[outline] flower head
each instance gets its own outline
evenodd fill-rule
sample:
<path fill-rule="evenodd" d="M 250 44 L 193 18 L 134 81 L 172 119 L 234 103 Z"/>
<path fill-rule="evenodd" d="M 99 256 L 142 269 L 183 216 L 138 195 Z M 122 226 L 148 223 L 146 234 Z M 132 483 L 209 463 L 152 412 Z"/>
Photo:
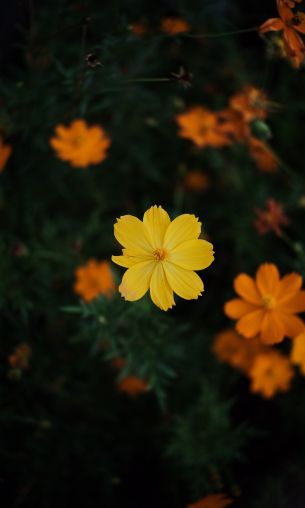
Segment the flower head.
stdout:
<path fill-rule="evenodd" d="M 247 374 L 252 365 L 256 356 L 267 348 L 261 344 L 259 340 L 255 338 L 250 340 L 246 340 L 240 335 L 236 331 L 228 329 L 223 331 L 216 335 L 212 348 L 214 353 L 220 362 L 226 363 L 232 367 L 240 370 Z"/>
<path fill-rule="evenodd" d="M 11 145 L 5 144 L 1 136 L 0 138 L 0 173 L 3 171 L 10 156 L 12 152 L 12 148 Z"/>
<path fill-rule="evenodd" d="M 255 119 L 265 119 L 267 115 L 267 111 L 269 104 L 266 94 L 261 90 L 251 85 L 246 85 L 242 90 L 231 97 L 229 102 L 230 108 L 234 110 L 239 112 L 243 117 L 246 122 L 250 122 Z"/>
<path fill-rule="evenodd" d="M 231 140 L 228 134 L 224 131 L 218 114 L 200 106 L 196 106 L 183 113 L 176 116 L 176 120 L 180 128 L 179 136 L 183 138 L 189 139 L 194 142 L 194 144 L 200 148 L 208 146 L 215 147 L 222 147 L 230 144 Z"/>
<path fill-rule="evenodd" d="M 207 174 L 198 170 L 190 170 L 186 175 L 184 181 L 184 186 L 187 190 L 196 192 L 200 192 L 207 189 L 209 187 L 210 181 L 209 183 L 209 178 Z"/>
<path fill-rule="evenodd" d="M 285 0 L 277 0 L 277 4 L 279 17 L 269 19 L 260 26 L 259 30 L 261 34 L 271 31 L 281 31 L 285 50 L 293 66 L 299 68 L 304 58 L 305 47 L 302 39 L 299 34 L 300 33 L 305 34 L 305 14 L 301 12 L 293 12 L 289 5 L 296 3 Z"/>
<path fill-rule="evenodd" d="M 286 357 L 277 351 L 273 350 L 268 352 L 260 354 L 257 356 L 251 369 L 249 375 L 251 382 L 250 390 L 255 393 L 257 392 L 266 398 L 270 398 L 279 391 L 285 392 L 289 389 L 294 373 L 289 361 Z"/>
<path fill-rule="evenodd" d="M 253 137 L 251 137 L 249 141 L 249 149 L 251 157 L 255 160 L 257 166 L 261 171 L 266 172 L 272 173 L 277 171 L 279 165 L 279 161 L 275 155 L 267 145 L 263 141 Z"/>
<path fill-rule="evenodd" d="M 102 261 L 99 262 L 94 259 L 90 259 L 86 264 L 77 268 L 75 272 L 76 280 L 74 286 L 74 292 L 81 296 L 85 302 L 89 302 L 101 294 L 111 297 L 114 292 L 116 287 L 113 278 L 111 270 L 108 261 Z"/>
<path fill-rule="evenodd" d="M 190 31 L 190 26 L 188 22 L 181 18 L 177 17 L 169 17 L 164 19 L 163 19 L 161 23 L 161 31 L 169 35 L 173 35 Z"/>
<path fill-rule="evenodd" d="M 233 500 L 228 498 L 225 494 L 219 493 L 221 494 L 213 494 L 201 499 L 194 503 L 187 506 L 187 508 L 224 508 L 232 504 Z"/>
<path fill-rule="evenodd" d="M 209 266 L 214 258 L 212 244 L 199 238 L 201 231 L 201 224 L 195 216 L 190 214 L 184 214 L 179 216 L 172 221 L 166 211 L 160 206 L 153 206 L 144 213 L 143 222 L 131 215 L 126 215 L 119 218 L 114 227 L 114 233 L 117 240 L 123 247 L 123 256 L 112 256 L 112 260 L 117 264 L 126 268 L 119 290 L 122 296 L 129 301 L 136 301 L 143 297 L 149 289 L 152 301 L 160 308 L 165 311 L 171 308 L 175 304 L 173 292 L 186 300 L 197 299 L 204 289 L 202 281 L 194 270 L 201 270 Z"/>
<path fill-rule="evenodd" d="M 305 291 L 301 291 L 302 277 L 295 273 L 287 274 L 281 280 L 277 267 L 273 264 L 261 264 L 257 271 L 255 280 L 243 273 L 237 276 L 234 281 L 234 287 L 239 297 L 226 303 L 224 309 L 227 316 L 237 320 L 236 328 L 239 333 L 247 338 L 251 338 L 259 335 L 261 341 L 265 344 L 273 344 L 281 342 L 285 336 L 293 338 L 305 329 L 305 324 L 296 314 L 305 311 Z"/>
<path fill-rule="evenodd" d="M 303 332 L 293 339 L 292 345 L 292 349 L 290 357 L 292 363 L 298 365 L 299 365 L 301 371 L 305 376 L 305 332 Z"/>
<path fill-rule="evenodd" d="M 289 224 L 289 219 L 285 214 L 282 205 L 271 198 L 266 201 L 266 210 L 256 209 L 255 214 L 256 212 L 255 226 L 259 234 L 263 235 L 271 231 L 272 231 L 278 236 L 282 236 L 282 231 L 281 226 L 285 226 Z"/>
<path fill-rule="evenodd" d="M 31 349 L 29 345 L 25 343 L 20 343 L 15 349 L 13 353 L 8 357 L 8 362 L 11 367 L 16 368 L 23 370 L 28 368 L 29 364 L 29 360 L 31 356 Z"/>
<path fill-rule="evenodd" d="M 85 121 L 81 119 L 76 119 L 67 127 L 59 124 L 55 129 L 55 136 L 50 139 L 50 144 L 59 158 L 70 163 L 74 167 L 83 168 L 87 167 L 91 164 L 97 164 L 101 162 L 106 158 L 108 149 L 111 143 L 103 128 L 97 125 L 89 127 Z"/>
<path fill-rule="evenodd" d="M 118 384 L 118 390 L 132 397 L 139 395 L 148 391 L 149 387 L 145 380 L 135 376 L 128 376 L 121 380 Z"/>

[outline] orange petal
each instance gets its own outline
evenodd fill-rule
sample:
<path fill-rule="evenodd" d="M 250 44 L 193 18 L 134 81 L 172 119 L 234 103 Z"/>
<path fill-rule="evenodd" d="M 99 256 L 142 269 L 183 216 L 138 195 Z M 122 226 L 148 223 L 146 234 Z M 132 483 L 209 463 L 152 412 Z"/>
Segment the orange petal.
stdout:
<path fill-rule="evenodd" d="M 284 326 L 285 331 L 285 335 L 291 338 L 294 338 L 305 330 L 305 325 L 302 319 L 297 316 L 291 315 L 287 315 L 283 313 L 281 313 L 280 318 Z"/>
<path fill-rule="evenodd" d="M 256 273 L 256 284 L 258 289 L 262 296 L 269 295 L 273 295 L 277 292 L 280 279 L 279 274 L 277 267 L 273 264 L 265 263 L 259 267 Z"/>
<path fill-rule="evenodd" d="M 277 7 L 280 18 L 284 21 L 290 21 L 294 17 L 294 13 L 293 12 L 283 1 L 284 0 L 277 0 Z"/>
<path fill-rule="evenodd" d="M 278 290 L 275 296 L 279 304 L 282 303 L 299 291 L 302 285 L 302 278 L 299 274 L 295 273 L 290 273 L 292 274 L 285 275 L 280 281 L 278 286 Z"/>
<path fill-rule="evenodd" d="M 256 305 L 260 305 L 261 301 L 261 297 L 257 289 L 255 282 L 251 277 L 246 274 L 242 273 L 235 278 L 234 282 L 234 286 L 236 293 L 247 301 Z"/>
<path fill-rule="evenodd" d="M 259 27 L 259 32 L 261 33 L 265 33 L 271 31 L 279 31 L 283 29 L 284 25 L 283 21 L 279 18 L 270 18 Z"/>
<path fill-rule="evenodd" d="M 291 28 L 285 26 L 283 33 L 283 39 L 289 56 L 292 60 L 295 66 L 295 67 L 299 67 L 303 60 L 304 56 L 305 47 L 301 38 L 297 32 Z"/>
<path fill-rule="evenodd" d="M 262 325 L 261 334 L 260 336 L 261 340 L 264 344 L 275 344 L 280 342 L 284 339 L 285 333 L 285 327 L 280 317 L 276 311 L 269 311 L 265 313 Z"/>
<path fill-rule="evenodd" d="M 239 319 L 244 316 L 244 315 L 252 312 L 257 309 L 255 306 L 241 299 L 232 299 L 225 304 L 224 309 L 225 314 L 232 319 Z"/>
<path fill-rule="evenodd" d="M 256 335 L 260 332 L 265 312 L 264 310 L 260 309 L 261 310 L 256 310 L 246 315 L 239 320 L 236 325 L 236 328 L 238 332 L 248 338 L 254 337 Z"/>
<path fill-rule="evenodd" d="M 298 313 L 303 312 L 305 312 L 305 291 L 298 291 L 298 292 L 286 299 L 279 302 L 276 308 L 288 314 Z"/>

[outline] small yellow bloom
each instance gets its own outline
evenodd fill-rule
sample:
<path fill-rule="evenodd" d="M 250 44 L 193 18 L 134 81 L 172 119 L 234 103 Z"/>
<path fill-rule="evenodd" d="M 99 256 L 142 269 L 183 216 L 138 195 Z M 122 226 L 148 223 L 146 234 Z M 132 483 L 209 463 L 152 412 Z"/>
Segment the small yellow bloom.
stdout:
<path fill-rule="evenodd" d="M 187 300 L 196 299 L 200 296 L 204 289 L 202 281 L 194 270 L 201 270 L 207 268 L 214 260 L 212 244 L 199 238 L 201 231 L 201 224 L 195 216 L 190 214 L 184 214 L 179 216 L 172 221 L 166 211 L 160 206 L 155 205 L 145 212 L 143 222 L 134 216 L 126 215 L 119 218 L 114 226 L 114 234 L 117 240 L 123 247 L 123 256 L 112 256 L 112 260 L 117 264 L 129 269 L 125 272 L 119 288 L 121 295 L 128 301 L 136 301 L 143 297 L 149 289 L 152 301 L 161 309 L 166 311 L 175 305 L 173 292 Z"/>

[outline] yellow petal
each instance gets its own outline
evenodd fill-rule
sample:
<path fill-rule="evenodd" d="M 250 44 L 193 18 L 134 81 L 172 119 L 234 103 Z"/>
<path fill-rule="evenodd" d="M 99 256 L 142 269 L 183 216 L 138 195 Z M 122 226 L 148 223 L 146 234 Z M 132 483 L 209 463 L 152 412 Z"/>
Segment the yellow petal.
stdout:
<path fill-rule="evenodd" d="M 166 311 L 171 308 L 175 303 L 172 290 L 168 283 L 164 270 L 163 264 L 161 262 L 157 263 L 150 281 L 150 295 L 153 302 L 162 310 Z"/>
<path fill-rule="evenodd" d="M 167 229 L 170 224 L 170 220 L 169 216 L 165 210 L 160 206 L 155 205 L 145 212 L 143 219 L 143 222 L 147 230 L 147 234 L 149 238 L 151 243 L 155 249 L 163 247 L 163 241 L 165 233 Z"/>
<path fill-rule="evenodd" d="M 199 239 L 191 240 L 184 242 L 174 249 L 170 251 L 169 257 L 169 261 L 183 268 L 190 270 L 200 270 L 204 269 L 210 265 L 214 261 L 213 250 L 213 245 L 209 242 Z"/>
<path fill-rule="evenodd" d="M 152 261 L 146 261 L 144 262 L 138 263 L 128 269 L 123 276 L 122 281 L 118 289 L 122 296 L 128 301 L 134 301 L 138 300 L 144 296 L 147 291 L 148 291 L 152 274 L 155 267 L 156 263 Z"/>
<path fill-rule="evenodd" d="M 126 268 L 130 268 L 132 266 L 137 263 L 137 262 L 136 258 L 132 258 L 127 256 L 113 256 L 112 255 L 111 260 L 118 265 Z"/>
<path fill-rule="evenodd" d="M 164 241 L 164 248 L 168 250 L 174 249 L 180 244 L 189 240 L 193 240 L 198 238 L 200 234 L 201 230 L 201 224 L 195 216 L 190 214 L 183 214 L 174 219 L 169 226 L 165 234 Z"/>
<path fill-rule="evenodd" d="M 141 221 L 137 218 L 133 216 L 129 215 L 125 215 L 118 219 L 114 226 L 114 233 L 115 237 L 120 244 L 129 249 L 135 249 L 140 252 L 145 253 L 152 252 L 153 248 L 149 241 L 147 237 L 146 229 Z"/>
<path fill-rule="evenodd" d="M 188 300 L 192 299 L 196 299 L 200 296 L 204 289 L 202 281 L 198 275 L 194 272 L 177 266 L 172 263 L 166 261 L 163 264 L 168 282 L 171 287 L 176 294 L 181 297 Z"/>

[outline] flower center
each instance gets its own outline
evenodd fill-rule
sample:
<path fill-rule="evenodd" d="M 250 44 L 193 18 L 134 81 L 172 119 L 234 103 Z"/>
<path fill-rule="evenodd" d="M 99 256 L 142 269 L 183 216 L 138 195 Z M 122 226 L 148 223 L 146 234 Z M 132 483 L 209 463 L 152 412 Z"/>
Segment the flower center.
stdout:
<path fill-rule="evenodd" d="M 273 309 L 275 307 L 276 303 L 276 302 L 273 296 L 269 295 L 265 295 L 262 299 L 262 303 L 265 308 L 268 309 Z"/>
<path fill-rule="evenodd" d="M 154 251 L 154 257 L 156 261 L 163 261 L 167 255 L 167 254 L 166 250 L 162 248 L 159 248 Z"/>
<path fill-rule="evenodd" d="M 74 147 L 78 147 L 82 144 L 84 140 L 84 136 L 80 135 L 73 137 L 71 141 L 71 142 Z"/>

